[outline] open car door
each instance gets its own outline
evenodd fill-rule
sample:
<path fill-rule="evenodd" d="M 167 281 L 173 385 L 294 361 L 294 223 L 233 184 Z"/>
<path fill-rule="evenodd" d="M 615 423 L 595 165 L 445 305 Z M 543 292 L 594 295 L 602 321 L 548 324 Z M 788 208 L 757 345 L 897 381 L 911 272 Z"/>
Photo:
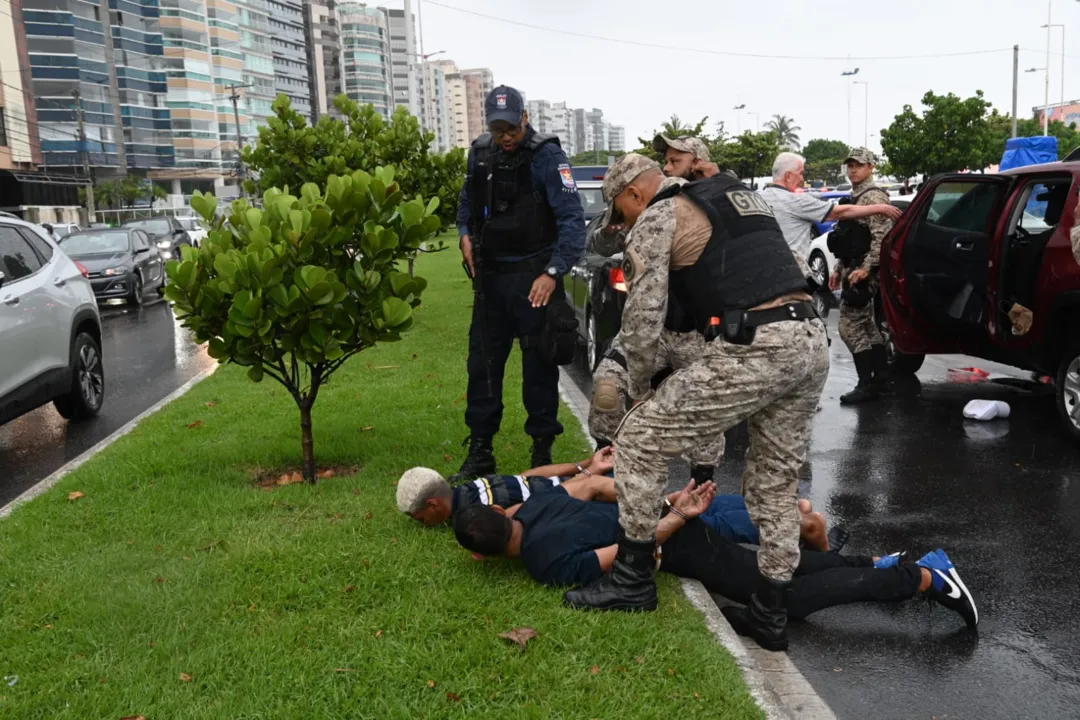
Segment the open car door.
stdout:
<path fill-rule="evenodd" d="M 959 352 L 983 344 L 987 339 L 986 323 L 993 309 L 989 294 L 989 261 L 994 238 L 1013 178 L 1000 175 L 957 174 L 937 177 L 922 190 L 893 233 L 881 259 L 882 302 L 895 347 L 903 353 L 936 353 Z"/>

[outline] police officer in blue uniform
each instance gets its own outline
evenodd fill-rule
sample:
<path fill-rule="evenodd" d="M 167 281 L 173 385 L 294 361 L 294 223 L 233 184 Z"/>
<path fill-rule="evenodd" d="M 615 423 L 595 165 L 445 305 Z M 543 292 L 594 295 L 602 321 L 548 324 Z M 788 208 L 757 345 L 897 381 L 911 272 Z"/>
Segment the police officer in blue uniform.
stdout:
<path fill-rule="evenodd" d="M 523 399 L 528 415 L 524 430 L 532 439 L 532 466 L 550 465 L 552 444 L 563 429 L 557 418 L 559 369 L 540 340 L 552 304 L 564 304 L 563 277 L 583 255 L 585 236 L 584 212 L 569 163 L 556 136 L 539 134 L 531 127 L 522 95 L 512 87 L 498 86 L 484 100 L 489 132 L 474 140 L 469 155 L 467 176 L 461 191 L 457 219 L 463 263 L 474 282 L 475 299 L 469 337 L 468 382 L 466 422 L 470 430 L 468 454 L 459 472 L 449 479 L 458 482 L 497 472 L 491 441 L 501 425 L 504 369 L 515 337 L 522 347 Z"/>

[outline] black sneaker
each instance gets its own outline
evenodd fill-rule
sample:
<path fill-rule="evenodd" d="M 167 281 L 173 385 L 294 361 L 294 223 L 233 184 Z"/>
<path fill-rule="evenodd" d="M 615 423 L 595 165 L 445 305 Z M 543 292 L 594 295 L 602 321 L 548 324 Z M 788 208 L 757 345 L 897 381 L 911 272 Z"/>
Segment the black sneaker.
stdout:
<path fill-rule="evenodd" d="M 931 587 L 925 591 L 925 596 L 960 614 L 969 628 L 976 628 L 979 618 L 974 599 L 959 576 L 952 562 L 943 550 L 937 549 L 917 561 L 916 565 L 929 570 L 932 576 Z"/>
<path fill-rule="evenodd" d="M 552 447 L 555 440 L 555 436 L 542 436 L 534 437 L 531 452 L 531 467 L 535 468 L 552 464 Z"/>

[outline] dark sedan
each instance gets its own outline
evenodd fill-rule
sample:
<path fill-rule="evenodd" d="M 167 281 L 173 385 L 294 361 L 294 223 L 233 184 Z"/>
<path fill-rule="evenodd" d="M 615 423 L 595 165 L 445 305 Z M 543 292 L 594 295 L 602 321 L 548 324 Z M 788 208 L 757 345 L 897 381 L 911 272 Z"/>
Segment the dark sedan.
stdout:
<path fill-rule="evenodd" d="M 622 253 L 606 256 L 600 253 L 591 241 L 587 240 L 586 249 L 582 258 L 563 279 L 567 297 L 577 313 L 579 324 L 579 332 L 586 352 L 585 361 L 591 373 L 620 329 L 622 312 L 626 297 L 627 288 L 621 267 Z M 602 215 L 594 213 L 589 226 L 598 225 Z"/>
<path fill-rule="evenodd" d="M 69 235 L 61 240 L 60 247 L 73 260 L 85 267 L 95 295 L 98 300 L 123 298 L 131 305 L 141 305 L 146 290 L 155 289 L 159 295 L 163 294 L 165 282 L 164 263 L 161 252 L 152 243 L 147 234 L 140 229 L 123 227 L 117 228 L 89 230 Z"/>
<path fill-rule="evenodd" d="M 185 245 L 189 247 L 193 246 L 190 236 L 178 219 L 171 216 L 159 216 L 150 218 L 134 220 L 124 223 L 122 227 L 140 229 L 149 235 L 153 244 L 157 247 L 165 261 L 172 259 L 181 259 L 181 247 Z"/>

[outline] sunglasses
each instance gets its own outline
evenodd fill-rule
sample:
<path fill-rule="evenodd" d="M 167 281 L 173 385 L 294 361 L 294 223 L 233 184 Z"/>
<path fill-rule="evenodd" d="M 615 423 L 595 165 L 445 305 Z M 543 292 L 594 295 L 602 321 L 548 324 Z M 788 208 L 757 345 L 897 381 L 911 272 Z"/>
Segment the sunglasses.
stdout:
<path fill-rule="evenodd" d="M 489 126 L 489 129 L 495 138 L 500 138 L 517 134 L 522 129 L 520 125 L 513 125 L 509 126 L 501 126 L 497 127 Z"/>

